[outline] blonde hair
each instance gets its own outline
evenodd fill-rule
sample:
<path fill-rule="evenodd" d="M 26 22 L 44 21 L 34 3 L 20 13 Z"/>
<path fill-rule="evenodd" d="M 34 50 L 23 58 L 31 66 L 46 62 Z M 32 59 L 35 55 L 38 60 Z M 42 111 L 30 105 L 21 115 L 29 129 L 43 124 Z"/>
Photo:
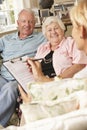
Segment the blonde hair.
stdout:
<path fill-rule="evenodd" d="M 64 32 L 65 28 L 65 27 L 62 21 L 62 20 L 55 16 L 49 16 L 51 17 L 47 17 L 43 23 L 42 27 L 42 31 L 45 36 L 46 32 L 46 28 L 49 24 L 53 23 L 57 23 Z"/>
<path fill-rule="evenodd" d="M 72 23 L 77 25 L 78 26 L 82 25 L 83 26 L 86 28 L 87 31 L 87 0 L 81 0 L 78 4 L 73 7 L 72 8 L 70 12 L 70 16 Z"/>

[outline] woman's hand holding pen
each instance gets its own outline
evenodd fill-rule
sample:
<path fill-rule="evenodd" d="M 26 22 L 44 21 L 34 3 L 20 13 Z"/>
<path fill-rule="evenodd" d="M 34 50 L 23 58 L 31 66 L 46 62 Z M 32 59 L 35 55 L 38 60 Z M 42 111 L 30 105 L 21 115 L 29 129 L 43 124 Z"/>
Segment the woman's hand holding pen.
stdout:
<path fill-rule="evenodd" d="M 49 77 L 44 75 L 42 71 L 41 65 L 39 61 L 35 59 L 29 59 L 28 58 L 27 63 L 29 67 L 29 71 L 32 71 L 34 78 L 36 81 L 45 82 L 53 81 L 55 79 L 53 78 L 49 78 Z M 39 60 L 41 60 L 40 58 Z M 42 60 L 44 60 L 43 58 Z"/>
<path fill-rule="evenodd" d="M 34 77 L 36 81 L 42 81 L 42 79 L 44 75 L 42 71 L 41 65 L 39 61 L 38 60 L 29 58 L 27 61 L 27 65 L 29 66 L 29 71 L 32 72 Z"/>

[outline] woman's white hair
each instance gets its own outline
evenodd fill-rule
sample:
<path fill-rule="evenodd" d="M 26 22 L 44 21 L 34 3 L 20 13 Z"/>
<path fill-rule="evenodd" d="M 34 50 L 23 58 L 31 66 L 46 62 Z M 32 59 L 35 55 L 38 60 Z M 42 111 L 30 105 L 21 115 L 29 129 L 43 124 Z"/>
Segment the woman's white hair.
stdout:
<path fill-rule="evenodd" d="M 65 26 L 61 19 L 56 16 L 49 16 L 51 17 L 47 17 L 43 23 L 42 27 L 42 31 L 45 36 L 46 32 L 46 27 L 52 23 L 57 23 L 63 31 L 65 30 Z"/>

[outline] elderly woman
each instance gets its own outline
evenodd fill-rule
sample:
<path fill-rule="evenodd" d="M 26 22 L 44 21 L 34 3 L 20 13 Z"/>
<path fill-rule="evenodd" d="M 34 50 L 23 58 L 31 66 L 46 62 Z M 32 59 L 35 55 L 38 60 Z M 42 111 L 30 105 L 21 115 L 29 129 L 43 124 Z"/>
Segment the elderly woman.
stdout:
<path fill-rule="evenodd" d="M 84 67 L 87 62 L 87 58 L 85 54 L 77 49 L 76 46 L 75 42 L 72 37 L 65 37 L 64 34 L 65 27 L 62 21 L 56 17 L 54 16 L 49 16 L 44 22 L 42 28 L 43 33 L 47 39 L 48 40 L 46 44 L 44 44 L 40 45 L 37 51 L 35 58 L 42 58 L 44 59 L 40 62 L 34 61 L 31 59 L 28 60 L 29 67 L 30 66 L 31 66 L 34 77 L 36 81 L 41 81 L 45 82 L 54 80 L 54 77 L 57 76 L 64 78 L 69 78 L 73 77 L 73 75 L 79 71 L 84 68 Z"/>

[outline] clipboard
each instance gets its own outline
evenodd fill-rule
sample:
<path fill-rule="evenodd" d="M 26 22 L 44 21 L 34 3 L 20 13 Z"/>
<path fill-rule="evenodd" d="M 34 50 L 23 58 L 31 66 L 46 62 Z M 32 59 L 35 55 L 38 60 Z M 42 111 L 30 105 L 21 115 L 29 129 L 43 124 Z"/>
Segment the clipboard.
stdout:
<path fill-rule="evenodd" d="M 24 57 L 20 57 L 9 60 L 4 62 L 3 64 L 6 68 L 17 81 L 19 85 L 20 84 L 25 92 L 27 93 L 28 92 L 27 88 L 28 90 L 27 85 L 29 82 L 35 82 L 33 75 L 31 72 L 29 72 L 26 61 L 27 57 L 25 55 Z"/>

